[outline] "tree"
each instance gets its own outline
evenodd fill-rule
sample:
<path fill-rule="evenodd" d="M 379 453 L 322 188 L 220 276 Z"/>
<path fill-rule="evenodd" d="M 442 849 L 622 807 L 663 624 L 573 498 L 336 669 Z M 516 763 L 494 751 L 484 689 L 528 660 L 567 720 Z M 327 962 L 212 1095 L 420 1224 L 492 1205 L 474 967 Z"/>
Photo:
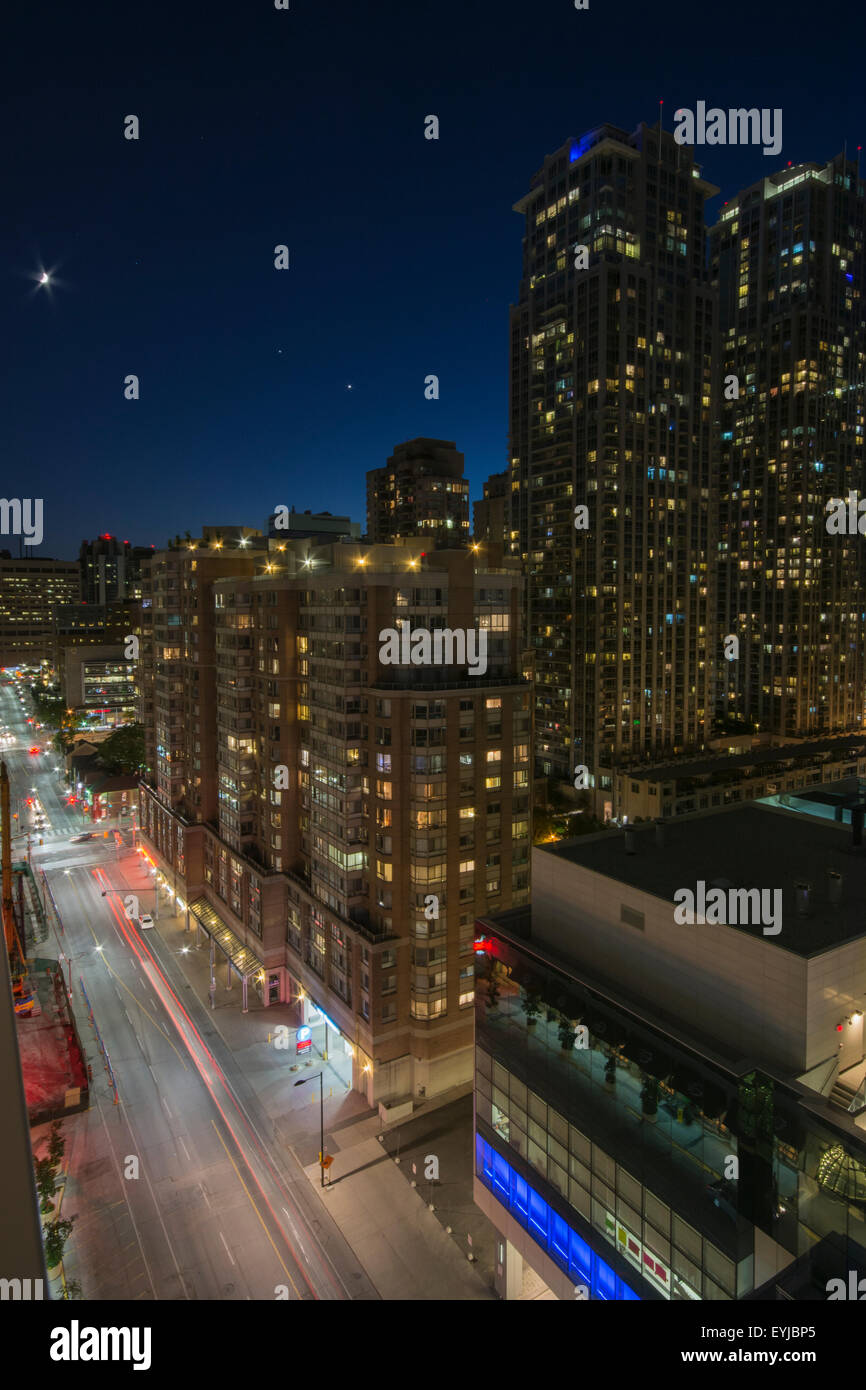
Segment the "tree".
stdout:
<path fill-rule="evenodd" d="M 38 1194 L 41 1198 L 40 1209 L 43 1214 L 51 1213 L 54 1208 L 53 1199 L 56 1193 L 56 1175 L 54 1167 L 50 1158 L 42 1158 L 35 1161 L 36 1184 Z"/>
<path fill-rule="evenodd" d="M 145 757 L 144 729 L 142 724 L 130 724 L 117 729 L 100 744 L 97 756 L 98 763 L 111 774 L 137 773 L 144 763 Z"/>
<path fill-rule="evenodd" d="M 77 1217 L 66 1219 L 55 1219 L 43 1225 L 43 1237 L 47 1266 L 49 1270 L 56 1267 L 62 1260 L 65 1245 L 73 1228 L 73 1224 Z"/>
<path fill-rule="evenodd" d="M 553 819 L 548 813 L 536 811 L 533 816 L 533 844 L 548 842 L 554 835 L 554 826 Z"/>
<path fill-rule="evenodd" d="M 61 1164 L 65 1151 L 65 1139 L 62 1133 L 60 1120 L 55 1120 L 51 1126 L 48 1144 L 48 1154 L 51 1161 L 57 1168 Z"/>

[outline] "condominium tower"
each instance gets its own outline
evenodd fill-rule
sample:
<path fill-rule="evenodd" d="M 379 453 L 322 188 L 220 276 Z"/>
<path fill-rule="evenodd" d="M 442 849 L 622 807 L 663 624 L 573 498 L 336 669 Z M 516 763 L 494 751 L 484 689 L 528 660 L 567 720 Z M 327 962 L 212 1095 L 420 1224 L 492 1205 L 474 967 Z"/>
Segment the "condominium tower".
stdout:
<path fill-rule="evenodd" d="M 464 478 L 464 458 L 453 441 L 418 438 L 397 445 L 385 466 L 367 472 L 367 531 L 370 542 L 380 543 L 408 537 L 425 537 L 431 544 L 452 545 L 469 540 L 469 484 Z"/>
<path fill-rule="evenodd" d="M 600 797 L 609 789 L 612 766 L 701 747 L 708 711 L 711 609 L 709 579 L 714 397 L 712 353 L 716 306 L 705 263 L 704 201 L 717 192 L 671 134 L 642 124 L 631 134 L 607 124 L 567 143 L 547 159 L 516 208 L 525 218 L 520 296 L 511 313 L 510 418 L 510 547 L 525 562 L 527 577 L 527 646 L 534 652 L 536 677 L 536 753 L 539 772 L 565 778 L 584 764 Z"/>
<path fill-rule="evenodd" d="M 202 929 L 218 941 L 232 968 L 268 1002 L 311 1001 L 352 1051 L 352 1084 L 372 1101 L 398 1101 L 468 1082 L 472 1074 L 474 921 L 485 905 L 513 906 L 528 901 L 530 808 L 530 688 L 520 670 L 522 584 L 518 561 L 488 547 L 483 557 L 467 549 L 431 551 L 423 540 L 371 546 L 348 539 L 320 544 L 308 538 L 256 553 L 243 573 L 235 547 L 205 602 L 200 565 L 219 566 L 211 548 L 156 557 L 151 592 L 154 630 L 182 654 L 175 679 L 200 718 L 210 706 L 214 725 L 194 730 L 179 703 L 175 721 L 154 695 L 155 765 L 141 792 L 143 833 Z M 404 664 L 387 646 L 389 631 L 407 636 L 420 630 L 483 635 L 486 661 L 473 663 L 457 644 L 450 664 Z M 196 562 L 198 608 L 191 610 L 181 584 Z M 160 663 L 157 641 L 149 662 Z"/>
<path fill-rule="evenodd" d="M 727 384 L 721 400 L 721 465 L 718 605 L 720 632 L 737 636 L 740 656 L 726 666 L 718 694 L 719 712 L 774 735 L 797 737 L 861 728 L 864 706 L 864 539 L 856 532 L 828 533 L 828 501 L 863 491 L 866 340 L 863 307 L 864 184 L 857 163 L 840 155 L 826 165 L 802 164 L 760 180 L 726 205 L 711 233 L 712 271 L 719 287 L 723 374 Z"/>

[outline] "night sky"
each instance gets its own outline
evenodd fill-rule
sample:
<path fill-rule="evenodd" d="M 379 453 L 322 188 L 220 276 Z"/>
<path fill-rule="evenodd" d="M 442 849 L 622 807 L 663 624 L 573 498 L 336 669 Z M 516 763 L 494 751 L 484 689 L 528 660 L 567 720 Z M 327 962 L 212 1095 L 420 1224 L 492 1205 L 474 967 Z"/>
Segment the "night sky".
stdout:
<path fill-rule="evenodd" d="M 465 455 L 473 500 L 487 474 L 507 466 L 508 307 L 519 291 L 522 219 L 510 210 L 545 157 L 567 139 L 607 120 L 628 130 L 656 119 L 661 97 L 669 130 L 678 105 L 782 107 L 785 140 L 779 157 L 764 157 L 759 147 L 707 147 L 697 152 L 705 176 L 724 190 L 708 209 L 789 161 L 825 160 L 864 141 L 863 25 L 856 6 L 839 3 L 636 4 L 598 0 L 579 13 L 571 0 L 441 0 L 429 5 L 392 0 L 293 0 L 287 13 L 268 0 L 138 5 L 115 2 L 18 6 L 5 28 L 3 239 L 2 495 L 44 498 L 45 540 L 33 554 L 75 556 L 81 539 L 107 531 L 138 544 L 156 544 L 203 523 L 260 525 L 277 504 L 347 513 L 365 523 L 365 470 L 383 464 L 396 442 L 419 435 L 454 439 Z M 141 378 L 141 400 L 124 401 L 123 381 L 132 372 Z M 142 124 L 138 142 L 124 140 L 124 117 L 134 112 Z M 423 399 L 426 374 L 440 376 L 440 400 Z M 275 271 L 273 247 L 290 247 L 291 269 Z M 440 118 L 440 141 L 424 140 L 424 116 Z M 50 293 L 34 283 L 43 268 L 57 275 Z"/>

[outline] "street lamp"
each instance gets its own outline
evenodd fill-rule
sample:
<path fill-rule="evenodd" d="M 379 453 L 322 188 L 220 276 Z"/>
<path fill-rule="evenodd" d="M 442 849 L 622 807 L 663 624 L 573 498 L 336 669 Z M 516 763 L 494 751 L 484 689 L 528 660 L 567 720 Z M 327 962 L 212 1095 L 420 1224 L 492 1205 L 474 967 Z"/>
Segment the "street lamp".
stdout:
<path fill-rule="evenodd" d="M 294 1082 L 295 1087 L 301 1086 L 319 1078 L 320 1084 L 320 1151 L 319 1155 L 320 1169 L 320 1184 L 323 1189 L 325 1185 L 324 1181 L 325 1167 L 323 1107 L 323 1071 L 316 1075 L 298 1080 Z"/>

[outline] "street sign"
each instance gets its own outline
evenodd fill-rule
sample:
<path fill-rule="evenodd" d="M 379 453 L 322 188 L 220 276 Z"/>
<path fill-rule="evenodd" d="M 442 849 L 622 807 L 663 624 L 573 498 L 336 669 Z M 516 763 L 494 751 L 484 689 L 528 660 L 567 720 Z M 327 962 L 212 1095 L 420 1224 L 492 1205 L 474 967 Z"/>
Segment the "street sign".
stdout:
<path fill-rule="evenodd" d="M 311 1027 L 303 1026 L 297 1030 L 296 1039 L 296 1055 L 297 1055 L 312 1049 Z"/>

